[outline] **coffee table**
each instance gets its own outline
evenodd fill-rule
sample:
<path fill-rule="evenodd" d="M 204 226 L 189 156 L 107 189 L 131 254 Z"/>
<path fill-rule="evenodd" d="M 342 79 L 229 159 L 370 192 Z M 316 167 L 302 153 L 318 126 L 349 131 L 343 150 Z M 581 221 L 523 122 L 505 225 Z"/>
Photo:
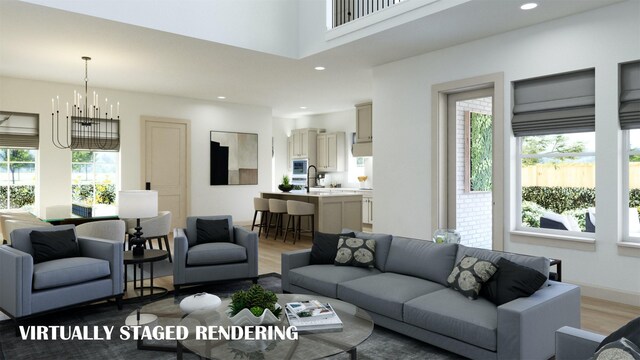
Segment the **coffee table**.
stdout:
<path fill-rule="evenodd" d="M 147 344 L 138 340 L 138 350 L 177 351 L 177 359 L 181 359 L 184 351 L 191 352 L 208 359 L 239 359 L 243 358 L 278 359 L 317 359 L 345 352 L 349 353 L 352 360 L 357 358 L 356 347 L 370 337 L 374 324 L 369 314 L 354 305 L 335 299 L 312 295 L 286 294 L 278 294 L 278 303 L 284 308 L 285 303 L 315 299 L 331 304 L 343 323 L 343 328 L 337 330 L 300 332 L 297 340 L 242 340 L 236 341 L 214 340 L 196 340 L 193 330 L 198 326 L 231 326 L 226 314 L 231 299 L 223 299 L 221 306 L 211 311 L 198 311 L 185 316 L 179 308 L 179 302 L 171 298 L 154 302 L 140 308 L 141 312 L 157 315 L 157 325 L 181 325 L 189 329 L 189 337 L 182 341 L 160 344 Z M 289 325 L 283 313 L 284 320 L 274 326 L 283 328 Z"/>

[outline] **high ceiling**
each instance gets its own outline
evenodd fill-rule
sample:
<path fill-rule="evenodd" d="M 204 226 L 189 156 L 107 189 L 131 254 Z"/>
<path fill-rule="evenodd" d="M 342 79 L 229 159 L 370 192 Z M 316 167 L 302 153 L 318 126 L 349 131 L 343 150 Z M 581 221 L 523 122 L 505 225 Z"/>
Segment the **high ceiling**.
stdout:
<path fill-rule="evenodd" d="M 0 75 L 4 76 L 76 84 L 82 84 L 84 69 L 81 56 L 92 56 L 89 72 L 91 86 L 218 101 L 217 96 L 227 96 L 225 101 L 271 107 L 275 117 L 295 117 L 303 114 L 331 112 L 353 108 L 355 104 L 372 98 L 372 68 L 378 65 L 527 26 L 612 4 L 621 0 L 540 0 L 538 9 L 526 12 L 519 9 L 520 2 L 513 0 L 473 0 L 448 9 L 301 59 L 288 58 L 179 35 L 13 0 L 0 0 Z M 314 71 L 316 65 L 326 66 L 326 71 Z"/>

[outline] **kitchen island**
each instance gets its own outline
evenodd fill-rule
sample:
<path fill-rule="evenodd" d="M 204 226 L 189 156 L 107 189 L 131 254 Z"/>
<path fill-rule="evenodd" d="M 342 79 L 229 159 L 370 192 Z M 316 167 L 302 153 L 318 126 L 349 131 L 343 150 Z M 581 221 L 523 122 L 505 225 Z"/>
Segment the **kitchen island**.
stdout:
<path fill-rule="evenodd" d="M 358 231 L 362 231 L 362 195 L 355 192 L 331 192 L 315 191 L 308 193 L 302 190 L 295 190 L 288 193 L 280 192 L 264 192 L 260 194 L 264 198 L 271 198 L 285 200 L 293 200 L 315 204 L 315 230 L 327 233 L 340 233 L 343 228 L 347 228 Z M 286 227 L 287 219 L 285 218 L 283 223 Z"/>

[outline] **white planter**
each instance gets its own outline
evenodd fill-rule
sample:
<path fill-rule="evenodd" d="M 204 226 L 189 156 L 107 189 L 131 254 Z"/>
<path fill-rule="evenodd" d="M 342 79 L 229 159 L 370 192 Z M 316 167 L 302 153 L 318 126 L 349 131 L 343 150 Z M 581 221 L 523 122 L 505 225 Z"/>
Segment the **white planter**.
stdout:
<path fill-rule="evenodd" d="M 248 308 L 243 309 L 234 316 L 230 316 L 230 312 L 228 312 L 230 322 L 234 325 L 240 326 L 257 325 L 262 325 L 275 324 L 281 320 L 275 316 L 269 309 L 265 309 L 262 315 L 258 317 L 253 314 Z M 281 308 L 280 304 L 275 304 L 276 309 Z"/>

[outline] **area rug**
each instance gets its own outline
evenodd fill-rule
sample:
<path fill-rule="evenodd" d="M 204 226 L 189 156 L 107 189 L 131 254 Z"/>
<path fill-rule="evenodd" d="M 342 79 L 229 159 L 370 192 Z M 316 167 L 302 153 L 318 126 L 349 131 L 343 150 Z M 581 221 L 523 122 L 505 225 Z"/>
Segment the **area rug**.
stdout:
<path fill-rule="evenodd" d="M 0 326 L 0 360 L 29 359 L 96 359 L 176 359 L 176 353 L 141 350 L 137 350 L 135 340 L 124 341 L 115 336 L 109 341 L 41 341 L 23 340 L 15 335 L 15 329 L 13 321 L 1 321 Z M 444 360 L 463 359 L 456 355 L 383 328 L 376 326 L 370 338 L 357 347 L 358 359 Z M 76 325 L 97 326 L 121 326 L 128 315 L 146 303 L 138 302 L 125 303 L 123 310 L 118 311 L 114 303 L 103 303 L 75 308 L 36 318 L 24 325 L 50 325 L 71 326 Z M 191 293 L 204 291 L 222 296 L 227 296 L 240 289 L 247 289 L 253 284 L 249 281 L 239 281 L 230 283 L 188 288 L 181 290 L 181 298 Z M 259 284 L 272 291 L 281 293 L 281 282 L 278 274 L 260 275 Z M 340 354 L 329 358 L 333 360 L 349 359 L 348 354 Z M 199 359 L 195 354 L 185 354 L 184 359 Z"/>

